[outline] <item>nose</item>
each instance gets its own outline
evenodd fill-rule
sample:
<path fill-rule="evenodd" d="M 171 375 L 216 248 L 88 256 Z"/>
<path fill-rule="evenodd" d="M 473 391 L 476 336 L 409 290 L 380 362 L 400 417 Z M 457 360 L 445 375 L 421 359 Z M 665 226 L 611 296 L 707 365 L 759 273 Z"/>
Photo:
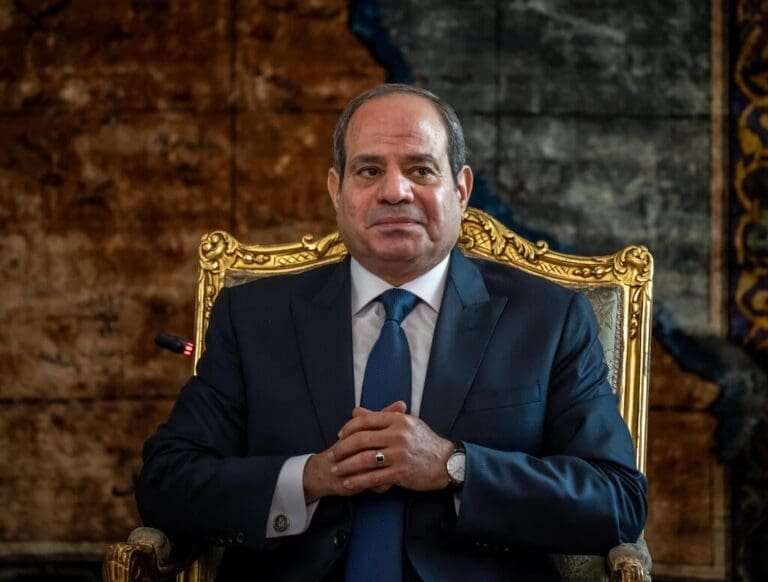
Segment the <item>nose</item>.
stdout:
<path fill-rule="evenodd" d="M 391 204 L 396 204 L 413 201 L 412 185 L 409 179 L 397 170 L 391 170 L 386 172 L 384 179 L 380 181 L 379 197 L 379 201 Z"/>

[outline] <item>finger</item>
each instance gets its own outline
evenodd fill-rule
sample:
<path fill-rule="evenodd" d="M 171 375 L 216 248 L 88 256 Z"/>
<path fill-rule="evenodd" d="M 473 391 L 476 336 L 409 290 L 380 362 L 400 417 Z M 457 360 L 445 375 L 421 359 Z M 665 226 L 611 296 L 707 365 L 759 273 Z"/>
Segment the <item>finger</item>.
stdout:
<path fill-rule="evenodd" d="M 387 431 L 378 429 L 376 430 L 365 430 L 357 432 L 342 440 L 336 442 L 331 448 L 329 452 L 329 458 L 337 463 L 351 456 L 359 453 L 363 451 L 373 451 L 386 448 L 389 437 Z"/>
<path fill-rule="evenodd" d="M 394 412 L 405 413 L 407 409 L 407 405 L 404 400 L 399 400 L 394 402 L 382 410 L 388 412 Z"/>
<path fill-rule="evenodd" d="M 352 418 L 354 418 L 368 413 L 372 413 L 376 411 L 374 411 L 369 409 L 361 406 L 357 406 L 353 408 L 352 414 Z"/>
<path fill-rule="evenodd" d="M 397 473 L 393 467 L 388 467 L 383 469 L 361 473 L 343 479 L 342 486 L 348 491 L 354 490 L 356 491 L 381 488 L 388 488 L 395 484 L 395 480 Z"/>
<path fill-rule="evenodd" d="M 399 412 L 385 411 L 373 412 L 361 413 L 355 416 L 351 419 L 341 428 L 338 434 L 339 439 L 344 439 L 357 432 L 365 430 L 379 430 L 385 428 L 390 425 L 403 414 Z"/>
<path fill-rule="evenodd" d="M 407 409 L 406 403 L 402 400 L 399 400 L 392 403 L 386 407 L 381 410 L 381 412 L 396 412 L 405 413 Z M 367 408 L 360 406 L 353 408 L 352 417 L 360 416 L 369 413 L 376 412 Z"/>
<path fill-rule="evenodd" d="M 366 425 L 364 419 L 370 416 L 374 416 L 380 414 L 375 411 L 372 411 L 366 408 L 357 406 L 352 410 L 352 418 L 343 425 L 337 434 L 338 438 L 342 440 L 345 436 L 349 436 L 353 432 L 357 430 L 361 430 L 361 427 Z M 350 425 L 357 428 L 350 432 Z"/>
<path fill-rule="evenodd" d="M 340 477 L 345 477 L 368 471 L 381 469 L 390 466 L 395 462 L 394 453 L 385 449 L 371 449 L 360 452 L 332 465 L 330 471 Z M 381 455 L 381 462 L 376 458 Z"/>

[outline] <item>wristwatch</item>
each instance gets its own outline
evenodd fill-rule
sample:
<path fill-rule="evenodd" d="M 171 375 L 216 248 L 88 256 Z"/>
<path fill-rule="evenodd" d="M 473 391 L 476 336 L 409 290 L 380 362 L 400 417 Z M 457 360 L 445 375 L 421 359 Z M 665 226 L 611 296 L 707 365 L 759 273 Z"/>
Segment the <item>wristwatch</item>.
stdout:
<path fill-rule="evenodd" d="M 446 469 L 450 480 L 450 484 L 455 487 L 459 487 L 463 485 L 465 478 L 466 455 L 465 448 L 461 442 L 454 442 L 454 450 L 446 462 Z"/>

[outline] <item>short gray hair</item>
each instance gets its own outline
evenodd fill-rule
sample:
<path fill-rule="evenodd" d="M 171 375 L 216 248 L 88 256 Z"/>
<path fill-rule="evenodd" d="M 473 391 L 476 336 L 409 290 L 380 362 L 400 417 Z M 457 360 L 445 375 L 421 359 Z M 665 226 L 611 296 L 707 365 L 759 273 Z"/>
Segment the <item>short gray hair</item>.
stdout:
<path fill-rule="evenodd" d="M 447 153 L 453 178 L 456 179 L 460 170 L 466 163 L 467 150 L 462 127 L 454 109 L 447 103 L 428 90 L 403 84 L 381 84 L 359 95 L 349 102 L 339 117 L 333 136 L 333 165 L 341 180 L 344 176 L 344 171 L 346 162 L 345 139 L 350 120 L 355 112 L 365 103 L 374 99 L 393 94 L 409 94 L 421 97 L 431 102 L 441 117 L 446 131 L 447 139 Z"/>

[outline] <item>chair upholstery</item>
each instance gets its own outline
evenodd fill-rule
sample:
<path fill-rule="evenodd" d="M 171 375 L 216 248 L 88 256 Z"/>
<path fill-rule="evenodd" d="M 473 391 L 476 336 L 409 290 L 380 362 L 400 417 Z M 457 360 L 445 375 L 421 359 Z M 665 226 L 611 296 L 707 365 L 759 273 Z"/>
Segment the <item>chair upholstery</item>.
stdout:
<path fill-rule="evenodd" d="M 591 302 L 600 328 L 599 338 L 604 349 L 610 384 L 619 398 L 620 411 L 632 434 L 639 470 L 645 471 L 649 349 L 651 314 L 653 262 L 647 248 L 632 245 L 612 255 L 587 257 L 552 252 L 544 242 L 532 243 L 517 235 L 483 212 L 469 207 L 464 216 L 458 246 L 467 256 L 500 262 L 583 292 Z M 277 245 L 243 245 L 226 232 L 216 231 L 203 236 L 199 249 L 199 269 L 195 321 L 195 363 L 204 350 L 204 336 L 213 302 L 221 288 L 241 284 L 259 277 L 295 273 L 341 260 L 348 253 L 337 232 L 316 240 L 309 234 L 296 243 Z M 177 582 L 209 582 L 215 578 L 216 551 L 202 552 L 197 560 L 178 558 L 170 550 L 170 541 L 163 533 L 151 528 L 139 528 L 132 533 L 129 542 L 109 546 L 104 565 L 104 579 L 108 582 L 153 579 L 176 575 Z M 651 560 L 644 542 L 641 538 L 637 544 L 624 544 L 613 549 L 608 556 L 558 556 L 558 564 L 562 579 L 571 581 L 604 580 L 640 582 L 650 580 Z"/>

